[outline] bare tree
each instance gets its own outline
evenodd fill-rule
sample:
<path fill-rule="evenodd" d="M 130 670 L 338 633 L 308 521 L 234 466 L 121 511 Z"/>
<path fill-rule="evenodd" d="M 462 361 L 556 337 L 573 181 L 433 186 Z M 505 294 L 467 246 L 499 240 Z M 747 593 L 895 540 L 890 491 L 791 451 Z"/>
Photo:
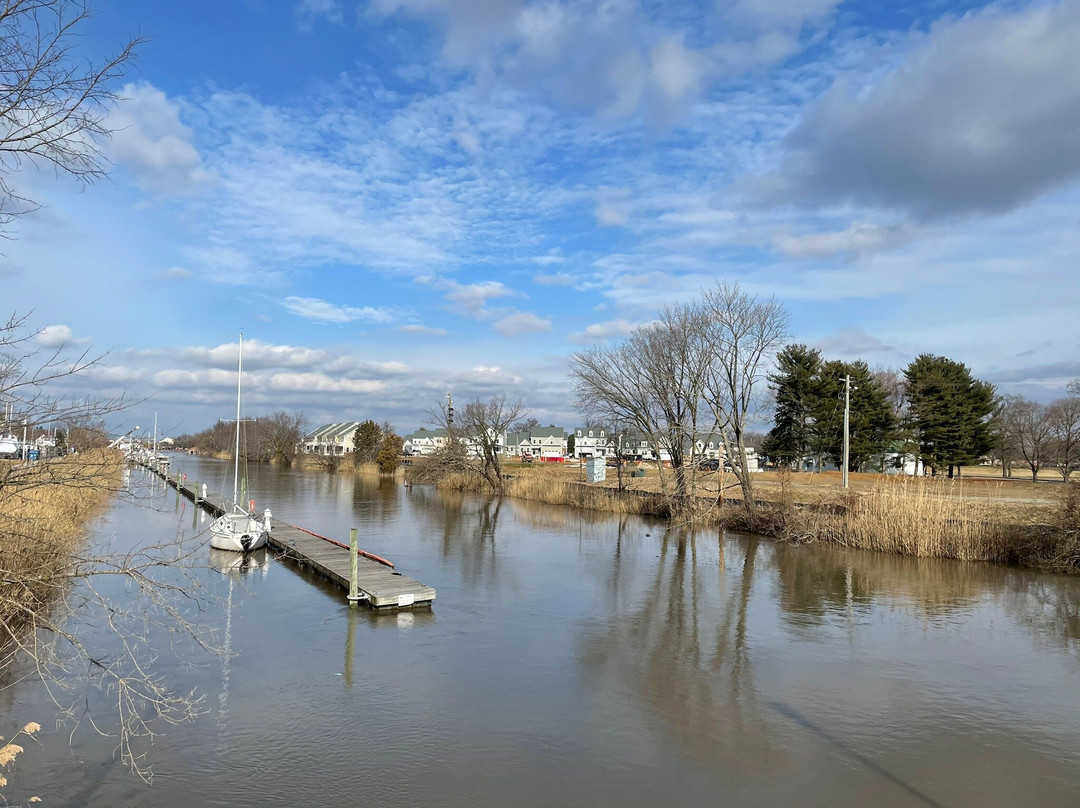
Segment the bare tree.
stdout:
<path fill-rule="evenodd" d="M 76 719 L 85 713 L 86 681 L 95 681 L 108 692 L 116 710 L 115 734 L 121 759 L 142 777 L 150 776 L 138 740 L 154 736 L 157 722 L 175 723 L 193 715 L 200 707 L 196 694 L 173 692 L 152 664 L 157 650 L 150 646 L 149 631 L 155 623 L 175 636 L 184 635 L 197 644 L 203 644 L 204 631 L 190 620 L 198 584 L 184 585 L 167 582 L 158 574 L 163 567 L 179 564 L 192 552 L 206 547 L 202 541 L 184 544 L 183 537 L 122 553 L 113 552 L 105 537 L 101 546 L 84 546 L 80 528 L 95 499 L 102 504 L 120 490 L 122 457 L 118 451 L 92 448 L 104 435 L 104 419 L 122 408 L 123 398 L 100 400 L 81 398 L 68 405 L 50 393 L 55 384 L 70 385 L 101 359 L 79 354 L 71 358 L 62 348 L 41 354 L 33 348 L 37 335 L 24 318 L 12 317 L 0 330 L 0 402 L 11 405 L 32 432 L 36 425 L 53 421 L 67 424 L 66 440 L 80 452 L 34 463 L 0 462 L 0 675 L 6 675 L 23 662 L 41 679 L 59 709 Z M 117 648 L 108 653 L 89 644 L 82 633 L 71 629 L 66 620 L 77 613 L 85 624 L 102 625 Z M 98 586 L 94 583 L 122 579 L 127 587 Z M 94 730 L 107 731 L 108 723 L 93 718 Z"/>
<path fill-rule="evenodd" d="M 458 415 L 458 428 L 469 449 L 469 454 L 474 455 L 479 459 L 479 471 L 492 490 L 501 494 L 505 489 L 505 482 L 501 470 L 501 456 L 508 427 L 526 413 L 521 401 L 508 402 L 504 394 L 485 401 L 478 398 L 466 403 Z"/>
<path fill-rule="evenodd" d="M 1053 441 L 1052 450 L 1054 463 L 1062 475 L 1064 481 L 1068 482 L 1071 474 L 1080 464 L 1080 391 L 1075 395 L 1070 395 L 1054 401 L 1047 408 L 1051 436 Z"/>
<path fill-rule="evenodd" d="M 0 427 L 0 431 L 14 430 L 20 427 L 30 434 L 49 424 L 63 424 L 67 446 L 77 452 L 104 446 L 108 441 L 105 426 L 106 417 L 118 413 L 130 405 L 124 397 L 98 398 L 83 396 L 62 399 L 51 392 L 57 385 L 69 385 L 88 371 L 102 363 L 104 355 L 91 355 L 86 352 L 69 353 L 65 344 L 43 352 L 35 346 L 41 331 L 31 327 L 27 316 L 12 315 L 0 328 L 0 416 L 11 412 L 11 419 Z M 2 464 L 0 468 L 0 489 L 37 485 L 39 478 L 27 464 Z M 62 475 L 63 463 L 52 466 L 56 475 Z"/>
<path fill-rule="evenodd" d="M 478 475 L 490 490 L 501 495 L 505 490 L 505 481 L 502 474 L 501 458 L 507 431 L 514 422 L 528 414 L 521 401 L 509 402 L 504 394 L 487 400 L 473 399 L 457 409 L 451 419 L 446 406 L 439 405 L 428 409 L 429 423 L 445 430 L 447 440 L 433 455 L 431 469 L 437 474 L 454 473 Z"/>
<path fill-rule="evenodd" d="M 267 462 L 277 463 L 289 467 L 295 459 L 299 447 L 307 430 L 308 420 L 304 412 L 294 413 L 280 411 L 267 417 L 256 419 L 254 448 L 258 459 Z"/>
<path fill-rule="evenodd" d="M 0 0 L 0 234 L 18 217 L 36 209 L 36 204 L 13 187 L 8 178 L 27 162 L 75 177 L 86 185 L 104 176 L 108 163 L 101 149 L 101 141 L 110 134 L 105 121 L 110 107 L 118 99 L 113 87 L 133 58 L 141 39 L 131 39 L 114 55 L 97 64 L 76 58 L 75 49 L 81 35 L 80 31 L 91 12 L 87 3 L 80 0 Z"/>
<path fill-rule="evenodd" d="M 1052 430 L 1046 407 L 1038 402 L 1021 399 L 1012 405 L 1015 423 L 1017 446 L 1020 455 L 1031 471 L 1033 481 L 1038 481 L 1038 471 L 1048 462 L 1051 454 Z"/>
<path fill-rule="evenodd" d="M 784 306 L 773 298 L 761 300 L 742 291 L 737 284 L 723 283 L 706 293 L 703 303 L 703 318 L 706 343 L 713 347 L 706 383 L 706 395 L 716 421 L 726 454 L 741 488 L 744 507 L 752 524 L 755 509 L 752 476 L 748 461 L 746 436 L 749 416 L 758 408 L 767 372 L 775 355 L 788 336 L 789 316 Z"/>
<path fill-rule="evenodd" d="M 696 470 L 693 461 L 696 455 L 695 439 L 702 424 L 702 414 L 708 411 L 704 398 L 710 352 L 699 306 L 690 304 L 665 308 L 655 323 L 638 328 L 622 343 L 613 347 L 596 347 L 573 355 L 571 375 L 578 409 L 596 418 L 612 423 L 621 423 L 645 435 L 657 458 L 662 489 L 672 512 L 682 512 L 696 492 Z M 672 483 L 662 461 L 665 454 L 670 462 Z"/>
<path fill-rule="evenodd" d="M 1018 395 L 1005 395 L 998 398 L 991 422 L 995 439 L 995 445 L 992 451 L 992 457 L 1002 465 L 1002 478 L 1011 478 L 1013 464 L 1022 458 L 1020 450 L 1019 420 L 1024 398 Z"/>

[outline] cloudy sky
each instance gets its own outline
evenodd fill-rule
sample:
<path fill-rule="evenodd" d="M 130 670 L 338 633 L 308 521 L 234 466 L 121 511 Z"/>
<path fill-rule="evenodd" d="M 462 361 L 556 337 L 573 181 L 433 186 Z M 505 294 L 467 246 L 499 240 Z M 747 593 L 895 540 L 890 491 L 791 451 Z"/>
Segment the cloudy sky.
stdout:
<path fill-rule="evenodd" d="M 15 223 L 0 249 L 0 288 L 6 312 L 31 313 L 42 343 L 110 354 L 81 390 L 148 396 L 116 425 L 150 424 L 156 410 L 166 431 L 195 431 L 230 415 L 238 332 L 244 332 L 249 413 L 304 409 L 312 422 L 372 417 L 411 432 L 448 390 L 459 400 L 504 392 L 523 399 L 541 421 L 576 426 L 566 374 L 568 355 L 584 346 L 619 339 L 663 306 L 725 279 L 788 305 L 796 340 L 819 346 L 827 356 L 900 368 L 922 351 L 948 355 L 1008 391 L 1049 400 L 1080 370 L 1080 1 L 1041 3 L 908 2 L 812 0 L 239 0 L 175 3 L 99 0 L 80 46 L 90 58 L 107 54 L 132 33 L 150 37 L 119 88 L 122 100 L 111 116 L 111 178 L 87 188 L 26 166 L 7 180 L 44 207 Z"/>

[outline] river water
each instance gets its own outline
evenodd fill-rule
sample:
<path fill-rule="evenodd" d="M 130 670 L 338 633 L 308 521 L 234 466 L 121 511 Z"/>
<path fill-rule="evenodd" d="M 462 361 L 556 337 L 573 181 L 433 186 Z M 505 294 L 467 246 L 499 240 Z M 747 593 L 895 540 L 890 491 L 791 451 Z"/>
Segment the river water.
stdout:
<path fill-rule="evenodd" d="M 438 589 L 431 611 L 384 614 L 347 606 L 343 593 L 267 555 L 241 571 L 233 557 L 200 549 L 162 580 L 181 584 L 204 605 L 191 607 L 231 655 L 218 657 L 151 626 L 146 632 L 158 653 L 154 668 L 177 690 L 203 693 L 205 714 L 162 731 L 148 751 L 156 774 L 151 786 L 134 779 L 112 753 L 115 742 L 89 731 L 87 716 L 109 727 L 111 697 L 90 687 L 76 694 L 82 724 L 54 727 L 55 707 L 33 677 L 0 690 L 4 733 L 32 719 L 46 727 L 7 774 L 7 799 L 40 795 L 51 806 L 265 806 L 269 805 L 480 806 L 973 806 L 1070 806 L 1080 804 L 1080 580 L 991 565 L 912 559 L 818 547 L 790 547 L 748 535 L 675 532 L 659 522 L 508 501 L 503 504 L 369 479 L 252 467 L 251 495 L 281 518 L 341 538 L 355 525 L 364 548 L 392 559 L 403 572 Z M 95 524 L 95 541 L 118 551 L 204 530 L 208 523 L 141 472 L 133 471 L 126 496 Z M 182 456 L 173 463 L 214 491 L 223 490 L 228 464 Z M 75 617 L 69 624 L 89 646 L 116 651 L 97 619 Z M 117 602 L 135 595 L 114 584 Z"/>

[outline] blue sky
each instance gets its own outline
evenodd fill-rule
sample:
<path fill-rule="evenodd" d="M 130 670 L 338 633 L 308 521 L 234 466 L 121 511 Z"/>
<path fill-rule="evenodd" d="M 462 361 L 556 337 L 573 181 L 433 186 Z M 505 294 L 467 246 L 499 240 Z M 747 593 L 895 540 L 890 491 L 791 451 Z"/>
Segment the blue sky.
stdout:
<path fill-rule="evenodd" d="M 87 188 L 27 167 L 13 178 L 43 209 L 16 222 L 0 258 L 0 277 L 8 310 L 31 313 L 44 350 L 58 343 L 110 354 L 79 390 L 152 397 L 123 416 L 123 425 L 149 424 L 155 411 L 167 431 L 194 431 L 230 414 L 238 331 L 245 332 L 247 411 L 305 410 L 312 423 L 372 417 L 411 432 L 449 389 L 458 400 L 501 393 L 521 398 L 541 421 L 575 426 L 566 360 L 576 349 L 622 337 L 661 308 L 724 279 L 784 302 L 792 313 L 793 339 L 820 347 L 827 356 L 900 368 L 921 352 L 947 354 L 1007 391 L 1050 400 L 1080 373 L 1080 2 L 979 4 L 742 0 L 671 3 L 654 0 L 330 0 L 161 3 L 98 0 L 81 44 L 87 56 L 107 54 L 132 33 L 149 37 L 111 115 L 111 178 Z"/>

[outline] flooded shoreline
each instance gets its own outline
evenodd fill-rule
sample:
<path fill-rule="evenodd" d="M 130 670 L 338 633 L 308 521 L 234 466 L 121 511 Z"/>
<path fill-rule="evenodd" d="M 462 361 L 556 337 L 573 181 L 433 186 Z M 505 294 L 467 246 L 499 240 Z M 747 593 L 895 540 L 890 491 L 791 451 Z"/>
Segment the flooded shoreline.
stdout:
<path fill-rule="evenodd" d="M 157 776 L 153 785 L 138 783 L 113 759 L 110 739 L 56 731 L 41 689 L 29 681 L 3 690 L 6 725 L 34 719 L 46 726 L 41 747 L 27 750 L 4 796 L 39 794 L 53 805 L 251 805 L 326 802 L 626 806 L 724 801 L 739 805 L 1074 806 L 1080 781 L 1080 580 L 1015 568 L 820 547 L 799 547 L 717 530 L 695 535 L 637 516 L 613 516 L 510 500 L 499 502 L 422 488 L 264 467 L 254 471 L 250 491 L 283 518 L 337 535 L 358 527 L 362 545 L 437 587 L 440 596 L 430 613 L 387 615 L 349 608 L 340 593 L 270 556 L 245 571 L 216 568 L 207 551 L 187 573 L 211 594 L 217 610 L 205 616 L 233 653 L 226 659 L 160 644 L 159 670 L 177 687 L 198 687 L 209 712 L 162 734 L 150 750 Z M 118 502 L 97 528 L 118 549 L 192 526 L 192 516 L 161 491 Z M 213 487 L 218 463 L 184 458 L 188 471 Z M 92 695 L 89 706 L 105 715 L 107 698 Z"/>

